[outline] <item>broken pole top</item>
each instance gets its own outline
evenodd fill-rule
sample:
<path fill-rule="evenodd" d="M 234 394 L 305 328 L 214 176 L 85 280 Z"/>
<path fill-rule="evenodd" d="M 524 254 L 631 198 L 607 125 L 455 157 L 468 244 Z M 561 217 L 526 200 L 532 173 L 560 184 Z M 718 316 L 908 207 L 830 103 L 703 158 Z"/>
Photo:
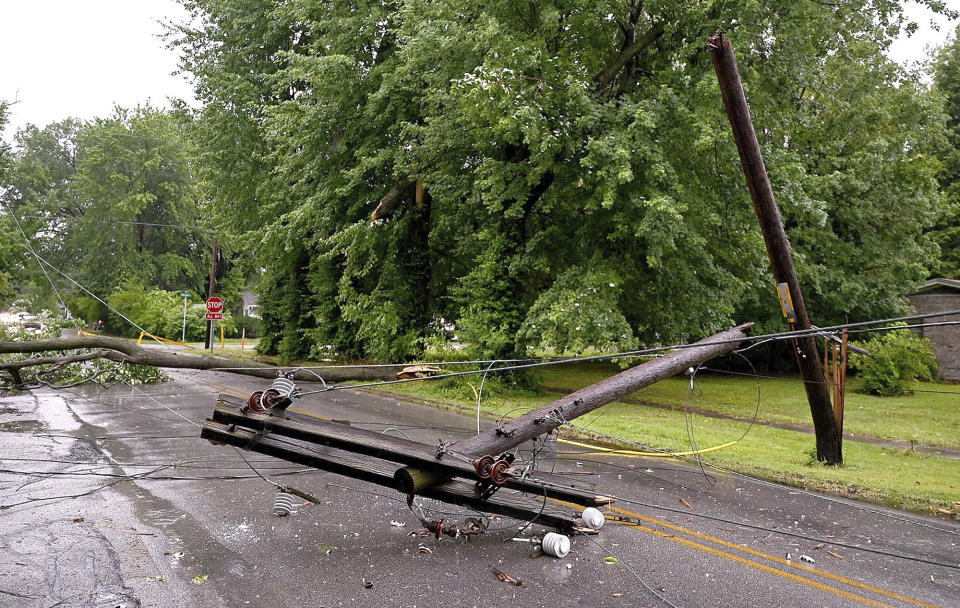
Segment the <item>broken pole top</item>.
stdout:
<path fill-rule="evenodd" d="M 661 380 L 682 372 L 707 360 L 734 351 L 747 336 L 745 332 L 754 324 L 748 323 L 714 335 L 632 368 L 563 397 L 545 406 L 517 417 L 497 428 L 486 431 L 451 446 L 451 451 L 472 456 L 478 456 L 486 454 L 496 455 L 509 450 L 526 441 L 548 432 L 587 413 Z"/>

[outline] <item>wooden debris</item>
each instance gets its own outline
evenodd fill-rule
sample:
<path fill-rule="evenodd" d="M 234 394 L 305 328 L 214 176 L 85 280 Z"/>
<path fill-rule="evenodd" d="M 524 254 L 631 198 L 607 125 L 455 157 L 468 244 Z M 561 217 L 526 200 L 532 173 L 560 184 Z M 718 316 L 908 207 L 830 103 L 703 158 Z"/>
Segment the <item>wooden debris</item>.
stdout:
<path fill-rule="evenodd" d="M 514 578 L 502 571 L 496 568 L 492 568 L 492 572 L 496 575 L 499 580 L 503 582 L 507 582 L 515 585 L 516 586 L 522 586 L 522 581 Z"/>
<path fill-rule="evenodd" d="M 405 367 L 396 374 L 396 378 L 399 380 L 434 376 L 442 371 L 439 367 L 422 365 L 415 365 Z"/>

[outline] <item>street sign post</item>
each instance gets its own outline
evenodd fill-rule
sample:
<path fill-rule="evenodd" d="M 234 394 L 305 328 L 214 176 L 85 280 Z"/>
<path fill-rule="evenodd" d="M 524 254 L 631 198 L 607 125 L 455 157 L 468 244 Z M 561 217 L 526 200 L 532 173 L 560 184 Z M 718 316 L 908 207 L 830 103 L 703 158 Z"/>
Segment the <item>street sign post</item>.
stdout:
<path fill-rule="evenodd" d="M 208 320 L 222 320 L 223 316 L 222 312 L 224 307 L 224 304 L 221 298 L 215 296 L 206 300 L 206 307 L 207 311 L 206 318 Z"/>

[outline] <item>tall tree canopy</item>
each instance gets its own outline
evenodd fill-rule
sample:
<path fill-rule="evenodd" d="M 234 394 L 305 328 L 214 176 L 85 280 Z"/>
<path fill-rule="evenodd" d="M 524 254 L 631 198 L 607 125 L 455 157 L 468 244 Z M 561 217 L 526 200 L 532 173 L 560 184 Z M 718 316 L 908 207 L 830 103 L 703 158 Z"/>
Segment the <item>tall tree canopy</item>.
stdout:
<path fill-rule="evenodd" d="M 674 341 L 709 332 L 743 317 L 776 323 L 779 309 L 704 40 L 719 28 L 733 40 L 769 168 L 816 323 L 901 311 L 904 294 L 925 277 L 938 249 L 924 233 L 941 211 L 933 153 L 941 138 L 938 107 L 917 76 L 886 60 L 882 52 L 905 23 L 899 1 L 810 2 L 585 0 L 467 1 L 182 0 L 193 20 L 172 28 L 172 42 L 182 53 L 183 69 L 196 76 L 203 166 L 220 217 L 245 236 L 266 270 L 260 289 L 266 333 L 262 346 L 290 358 L 333 349 L 342 355 L 395 359 L 413 356 L 437 319 L 455 320 L 461 337 L 480 354 L 506 357 L 534 344 L 576 352 L 591 345 L 616 349 L 644 341 Z"/>
<path fill-rule="evenodd" d="M 19 256 L 14 243 L 8 238 L 0 239 L 0 306 L 4 306 L 17 294 L 12 284 L 14 267 Z M 0 192 L 6 187 L 10 160 L 10 146 L 4 141 L 0 140 Z M 0 231 L 4 234 L 14 234 L 14 224 L 6 208 L 0 207 Z M 8 119 L 8 103 L 0 99 L 0 133 L 5 129 Z"/>
<path fill-rule="evenodd" d="M 198 227 L 201 212 L 183 120 L 148 106 L 130 110 L 118 108 L 113 116 L 84 123 L 69 119 L 40 128 L 30 125 L 17 132 L 7 184 L 2 196 L 5 209 L 18 218 L 25 236 L 42 258 L 102 298 L 128 283 L 178 290 L 188 288 L 203 294 L 209 261 L 209 232 Z M 40 286 L 48 284 L 36 262 L 29 257 L 22 264 L 29 275 L 23 279 Z M 84 295 L 51 270 L 52 278 L 78 298 Z"/>
<path fill-rule="evenodd" d="M 947 126 L 948 151 L 943 155 L 943 165 L 940 175 L 941 184 L 945 195 L 946 211 L 933 234 L 943 253 L 939 271 L 942 277 L 960 278 L 960 27 L 958 27 L 945 45 L 939 50 L 934 61 L 934 82 L 937 90 L 944 97 Z"/>

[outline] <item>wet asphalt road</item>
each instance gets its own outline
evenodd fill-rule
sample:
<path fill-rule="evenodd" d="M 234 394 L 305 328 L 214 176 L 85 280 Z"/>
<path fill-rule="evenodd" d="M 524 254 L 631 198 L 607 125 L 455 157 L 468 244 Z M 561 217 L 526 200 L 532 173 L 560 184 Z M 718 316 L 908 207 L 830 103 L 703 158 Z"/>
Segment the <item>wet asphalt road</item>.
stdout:
<path fill-rule="evenodd" d="M 0 399 L 0 607 L 97 606 L 311 606 L 586 606 L 776 606 L 780 607 L 885 606 L 960 606 L 960 525 L 808 494 L 715 472 L 709 484 L 697 466 L 673 461 L 562 453 L 550 466 L 598 484 L 601 492 L 623 497 L 607 515 L 627 517 L 634 523 L 609 521 L 597 537 L 574 537 L 568 558 L 534 557 L 529 545 L 508 541 L 524 523 L 499 517 L 487 534 L 468 540 L 411 536 L 420 526 L 397 492 L 246 452 L 247 460 L 264 476 L 322 498 L 322 505 L 298 504 L 293 514 L 281 519 L 270 512 L 276 489 L 255 474 L 234 449 L 198 439 L 198 426 L 212 411 L 219 391 L 244 396 L 265 382 L 224 373 L 176 371 L 175 382 L 147 387 L 81 388 L 58 391 L 42 389 Z M 366 393 L 341 391 L 309 396 L 293 407 L 375 430 L 402 434 L 428 443 L 465 438 L 476 423 L 472 419 Z M 428 501 L 424 507 L 454 512 L 446 517 L 463 520 L 463 510 Z M 522 582 L 520 587 L 497 579 L 495 568 Z M 943 481 L 960 489 L 960 469 L 956 479 Z M 534 524 L 523 535 L 545 530 Z"/>

